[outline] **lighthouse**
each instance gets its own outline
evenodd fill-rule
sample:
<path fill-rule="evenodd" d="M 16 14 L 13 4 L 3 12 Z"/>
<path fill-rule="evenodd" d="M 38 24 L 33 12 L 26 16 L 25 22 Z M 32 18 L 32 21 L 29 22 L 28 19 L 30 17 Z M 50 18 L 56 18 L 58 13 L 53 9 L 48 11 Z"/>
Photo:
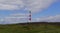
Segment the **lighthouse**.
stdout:
<path fill-rule="evenodd" d="M 31 22 L 31 11 L 29 11 L 29 22 Z"/>

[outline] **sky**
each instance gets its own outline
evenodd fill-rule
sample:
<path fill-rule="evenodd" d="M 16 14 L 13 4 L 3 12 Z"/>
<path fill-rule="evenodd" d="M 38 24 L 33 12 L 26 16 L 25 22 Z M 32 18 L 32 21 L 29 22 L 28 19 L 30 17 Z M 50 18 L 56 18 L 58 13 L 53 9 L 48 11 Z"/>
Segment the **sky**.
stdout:
<path fill-rule="evenodd" d="M 40 22 L 41 21 L 54 22 L 60 22 L 60 0 L 0 0 L 0 24 L 6 24 L 19 23 L 23 23 L 27 22 L 29 17 L 28 18 L 29 12 L 30 10 L 32 13 L 32 21 L 34 22 L 35 21 Z"/>

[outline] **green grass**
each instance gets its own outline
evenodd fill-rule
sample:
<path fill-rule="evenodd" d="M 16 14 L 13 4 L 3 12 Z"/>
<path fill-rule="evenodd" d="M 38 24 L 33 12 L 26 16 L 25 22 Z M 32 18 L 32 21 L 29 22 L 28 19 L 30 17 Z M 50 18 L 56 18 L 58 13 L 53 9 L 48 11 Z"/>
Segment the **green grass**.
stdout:
<path fill-rule="evenodd" d="M 0 33 L 60 33 L 60 26 L 56 25 L 46 24 L 34 24 L 22 25 L 17 24 L 14 24 L 10 25 L 0 25 Z"/>

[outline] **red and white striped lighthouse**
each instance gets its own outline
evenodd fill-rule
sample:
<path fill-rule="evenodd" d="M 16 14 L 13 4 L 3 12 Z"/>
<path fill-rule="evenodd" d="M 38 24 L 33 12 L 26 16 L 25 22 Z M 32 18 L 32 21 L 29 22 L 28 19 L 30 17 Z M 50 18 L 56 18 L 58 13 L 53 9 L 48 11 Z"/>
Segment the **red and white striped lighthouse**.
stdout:
<path fill-rule="evenodd" d="M 29 11 L 29 22 L 31 22 L 31 11 Z"/>

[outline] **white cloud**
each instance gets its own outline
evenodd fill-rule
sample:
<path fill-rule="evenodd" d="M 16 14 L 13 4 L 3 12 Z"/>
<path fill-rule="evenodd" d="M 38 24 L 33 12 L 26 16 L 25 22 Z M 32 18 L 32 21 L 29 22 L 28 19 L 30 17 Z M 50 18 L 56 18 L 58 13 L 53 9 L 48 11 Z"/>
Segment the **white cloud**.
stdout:
<path fill-rule="evenodd" d="M 3 18 L 0 18 L 0 24 L 10 24 L 19 23 L 23 23 L 27 22 L 28 18 L 28 14 L 16 13 L 18 14 L 10 14 L 10 15 Z"/>
<path fill-rule="evenodd" d="M 35 12 L 42 11 L 42 9 L 45 9 L 53 3 L 56 1 L 54 0 L 27 0 L 26 2 L 27 8 L 25 9 L 32 10 L 30 11 Z"/>
<path fill-rule="evenodd" d="M 0 9 L 5 10 L 13 10 L 22 9 L 24 7 L 24 3 L 20 0 L 0 0 Z"/>
<path fill-rule="evenodd" d="M 2 4 L 0 4 L 0 10 L 9 10 L 18 9 L 18 6 L 14 5 Z"/>
<path fill-rule="evenodd" d="M 45 9 L 55 1 L 56 0 L 0 0 L 0 9 L 5 10 L 14 10 L 21 9 L 25 7 L 24 11 L 25 10 L 26 10 L 34 12 L 38 12 L 39 10 L 42 11 L 40 10 Z"/>
<path fill-rule="evenodd" d="M 57 16 L 50 16 L 46 17 L 42 18 L 44 17 L 41 18 L 37 18 L 37 21 L 41 21 L 50 22 L 60 22 L 60 15 L 55 15 Z"/>
<path fill-rule="evenodd" d="M 21 23 L 26 23 L 28 20 L 28 14 L 21 14 L 17 13 L 19 14 L 10 14 L 10 15 L 3 18 L 0 18 L 0 24 L 8 24 Z M 50 16 L 39 18 L 32 18 L 32 22 L 42 22 L 40 21 L 45 22 L 43 21 L 48 22 L 60 22 L 60 15 L 55 15 L 57 16 Z"/>

